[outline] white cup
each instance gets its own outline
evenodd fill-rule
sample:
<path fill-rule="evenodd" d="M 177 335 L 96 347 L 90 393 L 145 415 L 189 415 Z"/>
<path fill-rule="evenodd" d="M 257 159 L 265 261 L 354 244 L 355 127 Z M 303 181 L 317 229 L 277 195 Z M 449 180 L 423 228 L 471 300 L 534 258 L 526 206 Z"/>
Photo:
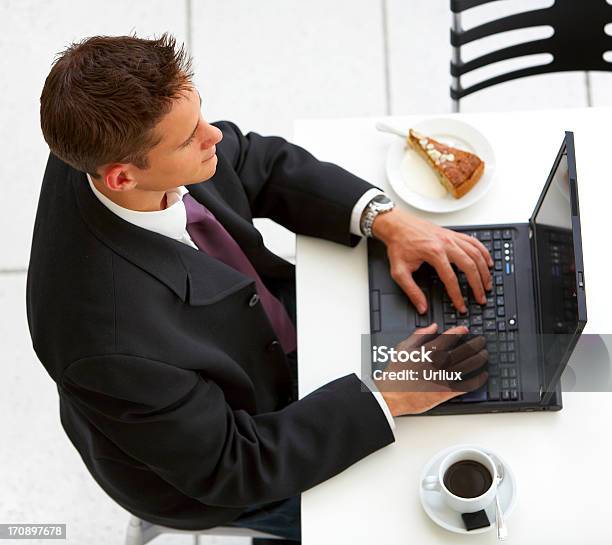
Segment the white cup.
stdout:
<path fill-rule="evenodd" d="M 473 448 L 458 448 L 446 456 L 440 464 L 437 475 L 432 475 L 425 477 L 422 483 L 423 488 L 427 490 L 439 491 L 450 508 L 460 513 L 472 513 L 484 509 L 494 501 L 497 487 L 497 468 L 491 457 L 481 450 Z M 449 467 L 455 463 L 463 460 L 470 460 L 478 462 L 488 469 L 492 477 L 492 483 L 488 490 L 479 496 L 471 498 L 467 498 L 456 495 L 449 491 L 444 484 L 444 476 Z"/>

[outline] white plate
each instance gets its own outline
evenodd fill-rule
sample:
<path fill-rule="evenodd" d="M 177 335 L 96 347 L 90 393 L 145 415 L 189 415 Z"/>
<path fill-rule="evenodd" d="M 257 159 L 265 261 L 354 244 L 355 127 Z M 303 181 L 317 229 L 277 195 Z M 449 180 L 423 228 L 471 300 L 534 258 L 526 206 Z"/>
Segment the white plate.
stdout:
<path fill-rule="evenodd" d="M 391 144 L 387 153 L 386 170 L 388 179 L 395 193 L 409 205 L 428 212 L 447 213 L 463 209 L 474 204 L 488 192 L 493 182 L 495 167 L 495 156 L 492 148 L 488 141 L 477 129 L 466 123 L 455 119 L 445 118 L 435 118 L 422 121 L 410 128 L 435 139 L 447 145 L 475 153 L 485 162 L 484 174 L 478 183 L 465 195 L 458 199 L 453 198 L 440 183 L 432 169 L 418 153 L 410 148 L 406 149 L 405 140 L 399 138 Z M 408 127 L 404 130 L 408 133 Z"/>
<path fill-rule="evenodd" d="M 448 531 L 461 534 L 478 534 L 487 532 L 495 527 L 495 501 L 484 510 L 490 522 L 490 526 L 468 531 L 465 527 L 461 514 L 453 510 L 445 503 L 441 494 L 437 491 L 425 490 L 422 485 L 425 478 L 430 475 L 437 475 L 439 466 L 444 457 L 452 451 L 461 448 L 473 448 L 487 452 L 492 453 L 502 465 L 504 469 L 504 477 L 498 491 L 501 510 L 506 521 L 515 508 L 517 495 L 515 474 L 502 457 L 494 451 L 477 445 L 454 445 L 435 454 L 425 466 L 421 475 L 419 485 L 419 493 L 422 506 L 425 511 L 432 521 Z"/>

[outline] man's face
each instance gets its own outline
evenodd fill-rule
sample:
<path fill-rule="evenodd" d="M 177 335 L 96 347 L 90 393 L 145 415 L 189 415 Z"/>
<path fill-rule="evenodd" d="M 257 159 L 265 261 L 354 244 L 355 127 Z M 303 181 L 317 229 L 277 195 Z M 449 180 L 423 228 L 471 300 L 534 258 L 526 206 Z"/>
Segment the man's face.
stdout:
<path fill-rule="evenodd" d="M 163 191 L 182 185 L 187 185 L 207 180 L 214 175 L 217 163 L 216 149 L 215 144 L 222 139 L 221 131 L 204 120 L 201 113 L 201 99 L 197 90 L 193 87 L 185 95 L 174 101 L 171 111 L 155 126 L 154 132 L 161 137 L 161 142 L 148 153 L 149 169 L 141 170 L 130 164 L 128 168 L 130 177 L 137 182 L 137 189 L 148 191 Z"/>

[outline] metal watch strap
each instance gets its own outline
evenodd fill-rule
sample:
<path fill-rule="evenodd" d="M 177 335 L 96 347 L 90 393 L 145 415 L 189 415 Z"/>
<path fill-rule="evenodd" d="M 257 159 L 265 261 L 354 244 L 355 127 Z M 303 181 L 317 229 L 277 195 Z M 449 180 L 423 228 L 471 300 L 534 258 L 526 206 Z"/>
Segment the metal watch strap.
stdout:
<path fill-rule="evenodd" d="M 372 226 L 375 220 L 378 215 L 392 210 L 395 206 L 392 200 L 382 194 L 373 198 L 366 206 L 362 214 L 360 222 L 360 228 L 364 236 L 370 238 L 373 236 L 372 231 Z M 384 204 L 376 201 L 382 198 L 387 201 Z"/>

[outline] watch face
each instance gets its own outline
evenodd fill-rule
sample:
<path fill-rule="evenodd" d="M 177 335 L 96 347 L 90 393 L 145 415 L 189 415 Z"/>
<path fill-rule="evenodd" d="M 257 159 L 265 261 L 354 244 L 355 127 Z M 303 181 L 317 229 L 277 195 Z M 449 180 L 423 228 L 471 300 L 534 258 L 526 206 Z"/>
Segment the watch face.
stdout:
<path fill-rule="evenodd" d="M 390 198 L 385 195 L 379 195 L 375 197 L 371 200 L 377 203 L 384 204 L 389 204 L 392 202 Z"/>

